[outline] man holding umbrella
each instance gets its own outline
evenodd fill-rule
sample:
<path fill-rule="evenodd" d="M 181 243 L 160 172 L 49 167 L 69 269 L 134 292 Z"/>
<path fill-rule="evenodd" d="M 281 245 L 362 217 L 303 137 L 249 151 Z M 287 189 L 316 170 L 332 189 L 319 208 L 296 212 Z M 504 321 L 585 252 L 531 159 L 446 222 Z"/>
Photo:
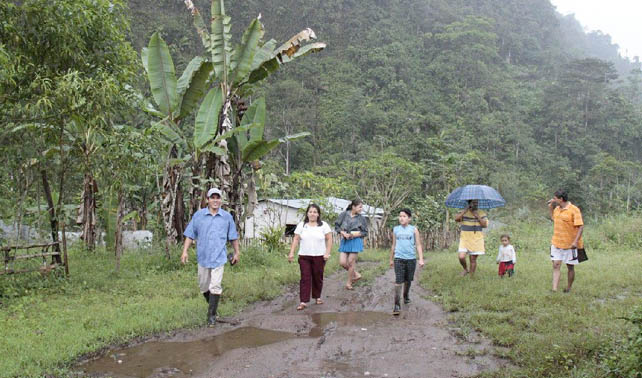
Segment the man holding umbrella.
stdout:
<path fill-rule="evenodd" d="M 486 213 L 480 209 L 487 209 L 504 206 L 505 202 L 499 193 L 494 189 L 488 186 L 482 185 L 467 185 L 456 189 L 446 198 L 446 206 L 450 207 L 464 209 L 455 216 L 455 221 L 459 223 L 461 228 L 460 237 L 460 241 L 458 250 L 460 263 L 464 270 L 461 275 L 472 274 L 476 271 L 476 261 L 478 256 L 485 254 L 484 238 L 483 229 L 487 227 L 489 223 Z M 468 254 L 470 262 L 470 267 L 467 266 L 466 257 Z"/>
<path fill-rule="evenodd" d="M 476 260 L 479 255 L 485 254 L 485 250 L 483 228 L 488 227 L 488 219 L 486 213 L 478 208 L 478 200 L 469 200 L 467 207 L 455 216 L 455 221 L 460 223 L 460 239 L 458 251 L 459 255 L 459 261 L 463 268 L 462 276 L 469 273 L 473 275 L 476 269 Z M 467 267 L 466 256 L 469 255 L 470 265 L 469 270 Z"/>

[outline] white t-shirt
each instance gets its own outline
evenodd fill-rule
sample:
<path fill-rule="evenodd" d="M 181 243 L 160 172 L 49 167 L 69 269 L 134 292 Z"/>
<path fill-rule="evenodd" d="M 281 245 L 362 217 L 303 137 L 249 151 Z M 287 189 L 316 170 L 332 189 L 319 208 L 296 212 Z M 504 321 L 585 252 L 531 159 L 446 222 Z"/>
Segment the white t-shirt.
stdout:
<path fill-rule="evenodd" d="M 326 222 L 322 222 L 322 226 L 311 226 L 302 222 L 297 225 L 294 233 L 300 236 L 300 245 L 298 254 L 306 256 L 323 256 L 326 250 L 325 239 L 325 235 L 332 232 L 331 228 Z"/>
<path fill-rule="evenodd" d="M 509 244 L 505 247 L 502 245 L 499 246 L 498 255 L 496 261 L 499 262 L 504 262 L 513 261 L 513 263 L 516 263 L 516 254 L 513 246 Z"/>

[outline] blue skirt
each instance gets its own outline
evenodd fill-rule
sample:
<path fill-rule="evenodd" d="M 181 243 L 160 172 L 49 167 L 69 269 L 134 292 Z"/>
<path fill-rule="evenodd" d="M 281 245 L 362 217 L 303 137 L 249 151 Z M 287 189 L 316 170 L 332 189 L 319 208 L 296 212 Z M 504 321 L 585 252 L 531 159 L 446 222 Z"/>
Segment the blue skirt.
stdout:
<path fill-rule="evenodd" d="M 342 238 L 340 243 L 339 252 L 350 253 L 358 253 L 363 251 L 364 246 L 363 242 L 363 238 L 358 237 L 351 239 L 347 240 Z"/>

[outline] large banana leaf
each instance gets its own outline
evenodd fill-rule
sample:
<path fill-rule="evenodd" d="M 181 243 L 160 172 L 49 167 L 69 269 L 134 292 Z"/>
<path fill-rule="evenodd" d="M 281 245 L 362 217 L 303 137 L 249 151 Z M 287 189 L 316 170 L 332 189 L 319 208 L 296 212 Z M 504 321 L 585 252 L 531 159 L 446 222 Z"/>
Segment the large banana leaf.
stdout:
<path fill-rule="evenodd" d="M 157 131 L 166 139 L 169 144 L 180 146 L 183 150 L 187 150 L 187 146 L 184 137 L 179 129 L 166 120 L 152 123 L 152 128 Z"/>
<path fill-rule="evenodd" d="M 203 147 L 202 151 L 205 152 L 209 152 L 214 153 L 214 154 L 219 156 L 223 156 L 227 155 L 227 151 L 224 149 L 214 144 L 208 144 L 207 146 Z"/>
<path fill-rule="evenodd" d="M 266 115 L 266 105 L 265 98 L 261 97 L 253 102 L 246 112 L 243 118 L 242 124 L 248 123 L 252 123 L 253 125 L 250 129 L 250 141 L 260 140 L 263 139 L 264 130 Z"/>
<path fill-rule="evenodd" d="M 216 136 L 220 112 L 223 101 L 223 94 L 221 88 L 217 87 L 210 90 L 201 105 L 197 114 L 195 122 L 193 144 L 198 151 Z"/>
<path fill-rule="evenodd" d="M 273 53 L 276 48 L 277 44 L 276 40 L 272 39 L 259 46 L 261 47 L 258 50 L 255 55 L 253 63 L 250 71 L 253 71 L 260 67 L 264 62 L 272 58 Z"/>
<path fill-rule="evenodd" d="M 269 153 L 269 152 L 280 144 L 280 142 L 277 138 L 276 140 L 267 141 L 263 140 L 257 140 L 249 142 L 243 151 L 242 156 L 242 162 L 250 162 L 261 159 L 261 158 Z"/>
<path fill-rule="evenodd" d="M 185 3 L 188 9 L 191 13 L 194 18 L 194 25 L 198 33 L 202 40 L 203 45 L 207 51 L 211 51 L 211 45 L 210 36 L 205 25 L 204 19 L 200 13 L 191 0 L 184 0 Z"/>
<path fill-rule="evenodd" d="M 268 141 L 262 139 L 253 139 L 247 144 L 243 150 L 242 157 L 243 162 L 251 162 L 260 159 L 269 153 L 269 152 L 280 144 L 287 141 L 299 139 L 310 135 L 310 132 L 303 132 Z"/>
<path fill-rule="evenodd" d="M 207 61 L 201 57 L 198 56 L 192 59 L 179 79 L 177 85 L 178 98 L 180 103 L 180 107 L 177 112 L 176 119 L 181 119 L 191 114 L 203 97 L 210 84 L 213 67 L 212 63 Z"/>
<path fill-rule="evenodd" d="M 294 140 L 298 139 L 311 135 L 311 133 L 309 132 L 302 132 L 300 133 L 288 135 L 284 137 L 277 139 L 282 143 L 286 143 L 284 142 Z"/>
<path fill-rule="evenodd" d="M 286 42 L 282 45 L 276 50 L 276 56 L 280 57 L 284 55 L 291 57 L 298 51 L 301 46 L 302 42 L 306 42 L 317 38 L 313 30 L 307 27 L 306 29 L 298 33 L 292 37 Z"/>
<path fill-rule="evenodd" d="M 312 30 L 308 28 L 302 31 L 291 38 L 285 43 L 273 51 L 269 58 L 265 58 L 264 50 L 257 54 L 259 56 L 264 59 L 259 65 L 255 58 L 254 66 L 249 75 L 248 83 L 252 84 L 264 79 L 277 70 L 281 65 L 289 62 L 299 57 L 312 52 L 318 52 L 326 48 L 326 44 L 321 42 L 314 43 L 304 46 L 301 44 L 317 37 Z"/>
<path fill-rule="evenodd" d="M 154 108 L 153 104 L 149 102 L 143 104 L 142 109 L 149 114 L 153 115 L 159 118 L 164 118 L 167 116 L 165 115 Z"/>
<path fill-rule="evenodd" d="M 176 90 L 177 84 L 173 62 L 169 52 L 167 44 L 163 41 L 158 32 L 155 32 L 151 38 L 146 53 L 142 59 L 148 61 L 146 63 L 152 94 L 154 99 L 162 113 L 166 115 L 170 115 L 172 110 L 176 108 L 178 100 L 177 101 Z"/>
<path fill-rule="evenodd" d="M 212 57 L 212 61 L 217 79 L 224 83 L 228 83 L 229 70 L 231 59 L 232 49 L 230 28 L 231 30 L 231 18 L 225 14 L 224 4 L 224 0 L 212 0 L 211 15 L 211 36 L 210 40 Z"/>
<path fill-rule="evenodd" d="M 212 139 L 205 144 L 202 148 L 203 151 L 208 151 L 213 152 L 219 154 L 213 149 L 217 144 L 223 140 L 233 140 L 232 136 L 246 133 L 248 129 L 252 127 L 253 123 L 248 125 L 245 125 L 234 128 L 218 136 L 214 139 Z M 221 148 L 218 149 L 222 150 Z"/>
<path fill-rule="evenodd" d="M 146 47 L 144 47 L 141 52 L 141 58 L 143 66 L 146 72 L 149 73 L 148 64 L 148 48 Z"/>
<path fill-rule="evenodd" d="M 305 55 L 309 53 L 318 52 L 326 48 L 326 44 L 321 42 L 317 42 L 306 45 L 302 47 L 296 52 L 292 56 L 286 55 L 288 54 L 281 55 L 281 63 L 284 64 L 289 62 L 297 58 Z"/>
<path fill-rule="evenodd" d="M 241 126 L 245 126 L 246 130 L 250 130 L 251 137 L 250 140 L 262 139 L 265 121 L 266 108 L 265 103 L 265 99 L 262 97 L 253 102 L 246 111 L 241 122 Z M 249 141 L 246 131 L 237 134 L 233 141 L 234 141 L 233 150 L 238 151 L 238 150 L 243 151 Z"/>
<path fill-rule="evenodd" d="M 235 51 L 234 61 L 237 63 L 232 76 L 232 83 L 237 84 L 244 80 L 250 71 L 256 54 L 259 49 L 259 44 L 264 34 L 264 28 L 258 17 L 252 21 L 252 22 L 245 31 L 242 38 L 241 44 Z"/>

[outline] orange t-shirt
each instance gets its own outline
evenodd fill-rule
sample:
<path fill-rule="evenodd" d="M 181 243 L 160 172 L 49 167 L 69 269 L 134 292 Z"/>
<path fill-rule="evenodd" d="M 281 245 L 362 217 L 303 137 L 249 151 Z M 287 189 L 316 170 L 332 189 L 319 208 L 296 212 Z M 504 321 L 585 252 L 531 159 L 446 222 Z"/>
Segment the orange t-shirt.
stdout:
<path fill-rule="evenodd" d="M 583 220 L 579 208 L 569 202 L 568 206 L 563 209 L 559 206 L 554 209 L 553 213 L 554 231 L 551 243 L 554 246 L 561 249 L 570 249 L 577 234 L 579 226 L 583 226 Z M 578 248 L 582 248 L 584 244 L 581 237 L 578 242 Z"/>

